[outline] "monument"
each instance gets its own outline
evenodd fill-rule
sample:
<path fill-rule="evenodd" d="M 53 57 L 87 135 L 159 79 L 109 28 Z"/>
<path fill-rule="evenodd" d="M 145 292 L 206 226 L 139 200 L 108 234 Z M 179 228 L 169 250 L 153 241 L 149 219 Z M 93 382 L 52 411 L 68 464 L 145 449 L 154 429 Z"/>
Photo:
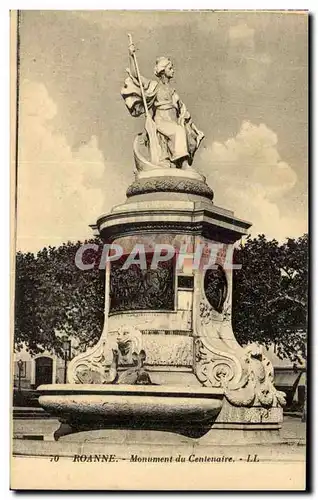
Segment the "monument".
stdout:
<path fill-rule="evenodd" d="M 107 260 L 106 269 L 105 304 L 105 325 L 99 341 L 92 349 L 75 357 L 68 367 L 68 384 L 41 386 L 39 401 L 43 408 L 60 419 L 61 425 L 54 435 L 56 439 L 68 434 L 95 429 L 136 429 L 170 431 L 210 443 L 245 440 L 260 442 L 278 439 L 283 416 L 284 394 L 276 390 L 273 383 L 273 367 L 258 345 L 243 347 L 236 341 L 231 322 L 232 300 L 232 247 L 249 229 L 250 223 L 237 218 L 232 211 L 213 205 L 213 192 L 202 175 L 193 166 L 195 154 L 205 136 L 194 123 L 187 108 L 171 85 L 174 72 L 173 63 L 167 57 L 158 57 L 155 66 L 156 79 L 148 80 L 140 74 L 134 46 L 130 37 L 128 75 L 121 93 L 131 116 L 145 115 L 145 130 L 134 139 L 135 181 L 127 188 L 127 200 L 107 214 L 101 215 L 93 226 L 104 243 L 123 250 L 120 258 Z"/>

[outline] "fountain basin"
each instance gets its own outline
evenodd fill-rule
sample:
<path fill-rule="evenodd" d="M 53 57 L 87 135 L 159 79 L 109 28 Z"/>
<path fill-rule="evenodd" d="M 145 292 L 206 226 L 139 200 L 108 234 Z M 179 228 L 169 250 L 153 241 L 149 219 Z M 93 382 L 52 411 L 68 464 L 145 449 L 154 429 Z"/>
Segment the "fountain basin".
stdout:
<path fill-rule="evenodd" d="M 53 384 L 39 386 L 38 391 L 40 392 L 39 403 L 46 411 L 58 418 L 63 425 L 55 436 L 56 440 L 63 435 L 82 431 L 98 429 L 131 429 L 158 430 L 174 432 L 191 437 L 200 437 L 209 431 L 221 409 L 222 405 L 224 392 L 222 389 L 163 386 L 113 385 L 87 385 L 69 384 L 61 385 Z"/>

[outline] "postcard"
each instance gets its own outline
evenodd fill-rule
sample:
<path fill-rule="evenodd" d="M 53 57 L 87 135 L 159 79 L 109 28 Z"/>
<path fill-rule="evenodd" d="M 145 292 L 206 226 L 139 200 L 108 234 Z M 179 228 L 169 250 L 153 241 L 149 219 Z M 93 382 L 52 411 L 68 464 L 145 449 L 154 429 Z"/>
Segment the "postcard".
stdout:
<path fill-rule="evenodd" d="M 306 479 L 308 232 L 308 11 L 133 11 L 12 10 L 11 15 L 12 342 L 12 394 L 11 489 L 55 490 L 306 491 Z"/>

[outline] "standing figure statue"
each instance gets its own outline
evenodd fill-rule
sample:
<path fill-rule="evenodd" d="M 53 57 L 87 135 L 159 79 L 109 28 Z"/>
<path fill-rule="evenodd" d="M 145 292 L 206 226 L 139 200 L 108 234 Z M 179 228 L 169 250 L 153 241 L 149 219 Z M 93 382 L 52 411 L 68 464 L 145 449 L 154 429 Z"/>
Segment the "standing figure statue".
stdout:
<path fill-rule="evenodd" d="M 149 80 L 140 75 L 135 49 L 130 34 L 129 39 L 129 54 L 130 66 L 127 70 L 128 76 L 122 89 L 121 94 L 131 115 L 135 117 L 145 114 L 146 118 L 145 128 L 147 133 L 142 136 L 144 143 L 149 147 L 150 155 L 150 161 L 146 160 L 140 153 L 137 139 L 134 144 L 134 151 L 136 163 L 138 170 L 175 167 L 185 169 L 191 169 L 194 155 L 204 137 L 203 133 L 196 128 L 186 107 L 170 84 L 174 74 L 173 64 L 169 58 L 163 57 L 157 58 L 154 70 L 155 75 L 159 80 Z"/>

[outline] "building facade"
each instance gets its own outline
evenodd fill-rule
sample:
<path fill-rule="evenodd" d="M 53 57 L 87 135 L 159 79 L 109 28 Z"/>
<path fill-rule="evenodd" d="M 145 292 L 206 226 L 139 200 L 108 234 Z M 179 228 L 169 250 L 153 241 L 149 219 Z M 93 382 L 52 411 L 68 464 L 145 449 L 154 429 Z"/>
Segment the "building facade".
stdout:
<path fill-rule="evenodd" d="M 24 349 L 19 352 L 14 353 L 13 360 L 14 387 L 24 389 L 36 389 L 39 385 L 46 384 L 64 383 L 65 369 L 65 360 L 45 350 L 42 354 L 32 355 L 25 349 Z"/>

